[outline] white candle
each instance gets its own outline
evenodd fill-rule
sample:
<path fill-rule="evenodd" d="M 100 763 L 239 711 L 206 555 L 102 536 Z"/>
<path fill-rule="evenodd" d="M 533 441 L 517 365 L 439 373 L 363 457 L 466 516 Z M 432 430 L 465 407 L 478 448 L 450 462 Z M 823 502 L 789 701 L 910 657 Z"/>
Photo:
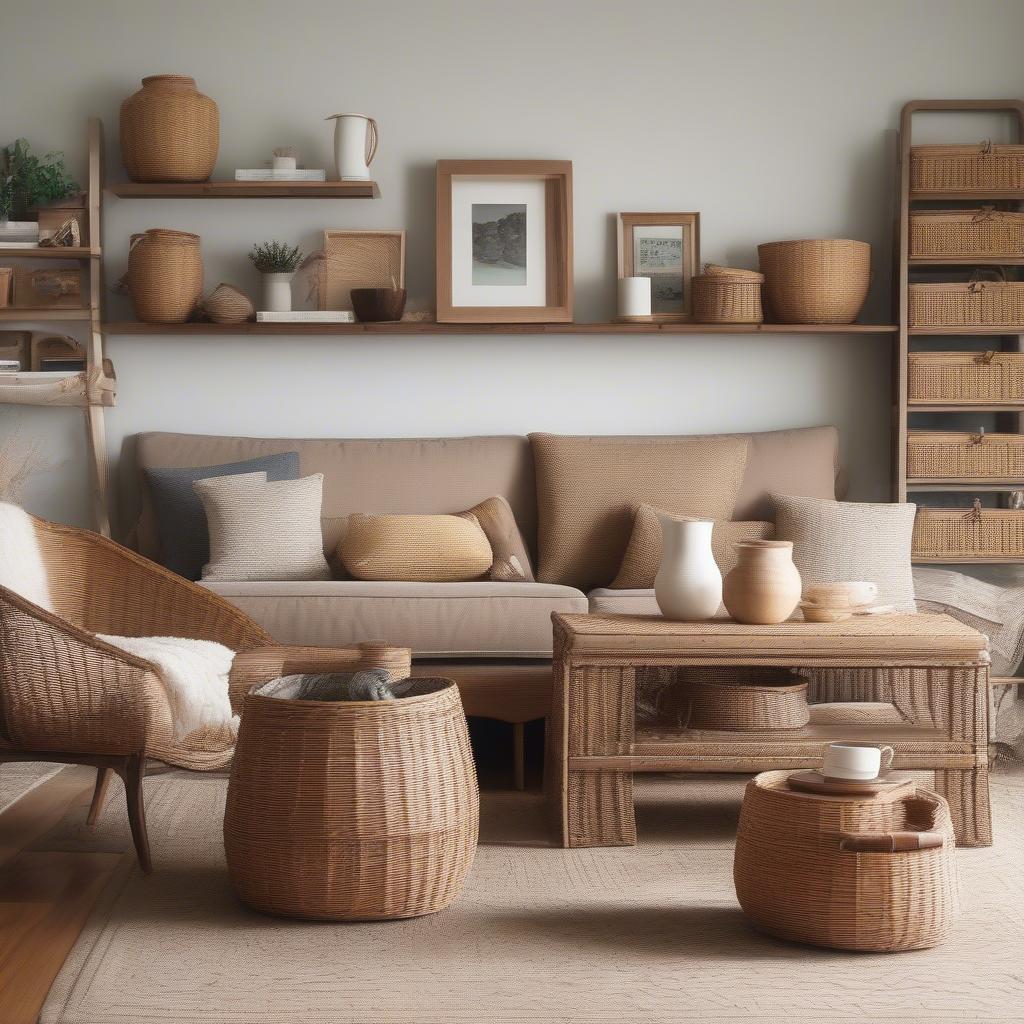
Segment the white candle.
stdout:
<path fill-rule="evenodd" d="M 651 316 L 651 283 L 648 277 L 625 277 L 618 280 L 618 316 L 626 317 Z"/>

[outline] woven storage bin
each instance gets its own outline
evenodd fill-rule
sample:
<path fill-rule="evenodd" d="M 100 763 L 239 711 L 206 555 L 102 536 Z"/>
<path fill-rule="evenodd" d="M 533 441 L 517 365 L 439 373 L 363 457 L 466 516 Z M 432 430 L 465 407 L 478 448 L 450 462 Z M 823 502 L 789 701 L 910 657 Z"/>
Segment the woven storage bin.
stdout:
<path fill-rule="evenodd" d="M 759 323 L 763 321 L 761 291 L 764 275 L 756 272 L 723 267 L 707 264 L 703 275 L 693 277 L 693 306 L 694 318 L 697 322 L 710 323 Z"/>
<path fill-rule="evenodd" d="M 1024 255 L 1024 213 L 998 211 L 989 206 L 979 210 L 933 210 L 912 212 L 910 216 L 910 255 L 950 257 L 971 256 L 1000 256 L 1015 257 Z"/>
<path fill-rule="evenodd" d="M 908 397 L 910 402 L 938 402 L 973 403 L 1024 402 L 1024 353 L 982 352 L 913 352 L 908 354 Z"/>
<path fill-rule="evenodd" d="M 949 479 L 964 478 L 1010 480 L 1024 478 L 1024 435 L 929 431 L 909 431 L 907 439 L 907 475 L 912 478 L 933 479 Z"/>
<path fill-rule="evenodd" d="M 659 716 L 678 727 L 703 730 L 748 731 L 799 729 L 809 722 L 807 684 L 784 669 L 750 667 L 732 668 L 680 669 L 676 675 L 675 684 L 663 691 L 659 708 Z"/>
<path fill-rule="evenodd" d="M 969 192 L 991 190 L 1024 190 L 1024 145 L 1006 145 L 981 143 L 974 145 L 936 145 L 916 146 L 911 148 L 910 176 L 910 190 L 917 192 Z"/>
<path fill-rule="evenodd" d="M 776 323 L 853 323 L 866 299 L 870 280 L 870 245 L 861 241 L 839 239 L 772 242 L 758 245 L 760 268 L 765 275 L 764 296 L 768 311 Z"/>
<path fill-rule="evenodd" d="M 199 235 L 163 229 L 152 229 L 141 235 L 133 236 L 129 253 L 127 281 L 138 319 L 143 322 L 164 323 L 185 322 L 193 315 L 201 298 L 203 279 L 203 268 Z"/>
<path fill-rule="evenodd" d="M 221 283 L 201 304 L 203 313 L 216 323 L 239 323 L 252 320 L 255 314 L 254 304 L 243 292 L 228 283 Z"/>
<path fill-rule="evenodd" d="M 158 75 L 142 79 L 143 88 L 123 102 L 120 113 L 120 138 L 123 164 L 132 180 L 140 182 L 200 182 L 208 180 L 215 167 L 219 146 L 219 113 L 215 101 L 197 91 L 193 78 L 176 75 Z"/>
<path fill-rule="evenodd" d="M 324 920 L 372 920 L 406 918 L 440 911 L 459 894 L 474 857 L 478 830 L 478 792 L 466 723 L 457 687 L 450 679 L 416 679 L 412 694 L 394 701 L 334 702 L 275 699 L 250 692 L 246 697 L 226 805 L 224 834 L 229 876 L 242 901 L 259 910 L 279 915 Z"/>
<path fill-rule="evenodd" d="M 955 560 L 960 557 L 987 558 L 1024 557 L 1024 510 L 981 508 L 977 502 L 974 509 L 918 507 L 913 536 L 913 555 L 918 558 L 945 559 Z"/>
<path fill-rule="evenodd" d="M 1024 327 L 1024 282 L 984 281 L 909 284 L 908 290 L 908 322 L 911 327 L 960 327 L 993 326 Z"/>

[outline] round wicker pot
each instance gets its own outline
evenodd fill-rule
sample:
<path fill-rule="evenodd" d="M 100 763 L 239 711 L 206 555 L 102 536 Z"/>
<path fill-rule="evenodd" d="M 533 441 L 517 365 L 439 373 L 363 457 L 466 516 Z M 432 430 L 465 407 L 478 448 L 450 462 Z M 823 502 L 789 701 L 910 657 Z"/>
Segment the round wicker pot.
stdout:
<path fill-rule="evenodd" d="M 135 308 L 137 318 L 141 321 L 155 323 L 177 323 L 187 321 L 194 313 L 201 299 L 203 282 L 203 268 L 199 235 L 164 229 L 152 229 L 132 237 L 128 260 L 127 283 Z"/>
<path fill-rule="evenodd" d="M 433 913 L 449 905 L 460 892 L 474 857 L 478 831 L 478 791 L 464 714 L 456 684 L 446 679 L 417 679 L 410 695 L 394 701 L 330 702 L 274 699 L 251 693 L 247 696 L 231 776 L 223 828 L 229 875 L 240 899 L 257 910 L 283 916 L 325 920 L 373 920 L 407 918 Z"/>
<path fill-rule="evenodd" d="M 659 716 L 676 728 L 721 731 L 766 731 L 800 729 L 809 723 L 808 682 L 799 679 L 786 669 L 763 667 L 710 667 L 679 670 L 675 685 L 664 689 L 659 705 Z"/>
<path fill-rule="evenodd" d="M 141 89 L 122 103 L 120 114 L 120 137 L 123 163 L 131 179 L 138 182 L 200 182 L 208 180 L 215 167 L 219 145 L 219 113 L 215 101 L 197 91 L 193 78 L 177 75 L 158 75 L 143 78 Z"/>
<path fill-rule="evenodd" d="M 826 239 L 771 242 L 758 246 L 761 273 L 765 274 L 764 295 L 770 317 L 777 323 L 851 323 L 855 321 L 866 299 L 870 280 L 870 245 L 860 241 L 844 239 Z"/>

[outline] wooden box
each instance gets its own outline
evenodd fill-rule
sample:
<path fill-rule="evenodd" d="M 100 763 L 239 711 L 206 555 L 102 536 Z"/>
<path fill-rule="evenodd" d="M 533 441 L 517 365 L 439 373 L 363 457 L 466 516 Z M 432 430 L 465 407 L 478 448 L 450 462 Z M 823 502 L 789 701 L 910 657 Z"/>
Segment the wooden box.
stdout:
<path fill-rule="evenodd" d="M 19 308 L 82 308 L 86 305 L 83 287 L 83 271 L 78 268 L 36 268 L 17 267 L 14 274 L 14 305 Z"/>

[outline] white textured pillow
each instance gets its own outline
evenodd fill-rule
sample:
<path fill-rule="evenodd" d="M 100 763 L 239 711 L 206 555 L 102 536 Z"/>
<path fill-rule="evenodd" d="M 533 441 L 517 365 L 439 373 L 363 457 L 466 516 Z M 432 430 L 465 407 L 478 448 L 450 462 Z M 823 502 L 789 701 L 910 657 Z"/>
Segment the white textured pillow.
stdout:
<path fill-rule="evenodd" d="M 816 498 L 772 495 L 776 511 L 776 539 L 793 541 L 795 562 L 804 585 L 865 580 L 878 585 L 878 604 L 895 605 L 899 610 L 916 611 L 911 559 L 912 539 L 916 505 L 910 503 L 896 504 L 847 503 Z"/>
<path fill-rule="evenodd" d="M 212 581 L 325 580 L 330 578 L 330 569 L 324 556 L 321 523 L 323 473 L 295 480 L 267 482 L 265 472 L 199 480 L 192 484 L 206 511 L 210 537 L 210 562 L 203 567 L 202 579 Z"/>

